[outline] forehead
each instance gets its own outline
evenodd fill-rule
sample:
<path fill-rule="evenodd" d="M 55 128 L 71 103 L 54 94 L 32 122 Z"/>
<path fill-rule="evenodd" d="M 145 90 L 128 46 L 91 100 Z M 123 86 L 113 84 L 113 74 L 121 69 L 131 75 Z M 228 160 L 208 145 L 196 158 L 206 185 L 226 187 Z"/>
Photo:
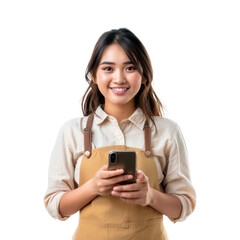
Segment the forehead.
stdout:
<path fill-rule="evenodd" d="M 100 62 L 104 61 L 121 62 L 125 62 L 130 60 L 122 48 L 119 44 L 111 44 L 105 49 L 102 55 L 101 60 Z"/>

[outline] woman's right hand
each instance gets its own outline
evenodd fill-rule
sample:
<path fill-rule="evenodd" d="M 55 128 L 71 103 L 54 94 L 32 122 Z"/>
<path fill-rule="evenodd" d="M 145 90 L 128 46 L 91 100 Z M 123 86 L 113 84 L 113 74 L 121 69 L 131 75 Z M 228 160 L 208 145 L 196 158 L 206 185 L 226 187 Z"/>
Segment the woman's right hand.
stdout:
<path fill-rule="evenodd" d="M 123 169 L 111 170 L 109 172 L 107 164 L 106 166 L 105 164 L 103 167 L 98 170 L 92 180 L 93 186 L 95 191 L 97 195 L 105 196 L 110 195 L 112 191 L 114 186 L 116 186 L 119 182 L 128 180 L 133 178 L 133 176 L 131 175 L 121 175 L 125 172 L 124 171 Z"/>

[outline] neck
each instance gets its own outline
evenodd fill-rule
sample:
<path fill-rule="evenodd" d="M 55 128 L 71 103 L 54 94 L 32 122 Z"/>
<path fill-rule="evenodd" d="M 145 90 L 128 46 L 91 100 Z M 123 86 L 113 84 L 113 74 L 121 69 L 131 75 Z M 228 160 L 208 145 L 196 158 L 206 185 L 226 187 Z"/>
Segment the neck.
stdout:
<path fill-rule="evenodd" d="M 112 106 L 108 104 L 104 106 L 104 111 L 108 114 L 116 118 L 118 122 L 118 124 L 120 124 L 122 120 L 129 118 L 134 112 L 136 108 L 135 107 L 134 105 L 129 106 L 123 105 L 116 105 Z"/>

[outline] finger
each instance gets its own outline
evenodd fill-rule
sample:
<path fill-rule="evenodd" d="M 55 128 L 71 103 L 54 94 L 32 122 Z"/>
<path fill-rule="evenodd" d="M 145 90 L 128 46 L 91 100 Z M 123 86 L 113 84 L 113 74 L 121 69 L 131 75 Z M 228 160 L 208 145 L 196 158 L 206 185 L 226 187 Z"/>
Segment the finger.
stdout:
<path fill-rule="evenodd" d="M 142 172 L 144 171 L 138 170 L 137 171 L 137 182 L 139 182 L 143 183 L 148 182 L 148 177 Z"/>
<path fill-rule="evenodd" d="M 113 187 L 114 186 L 108 185 L 102 185 L 104 186 L 100 186 L 99 189 L 100 192 L 112 191 Z"/>
<path fill-rule="evenodd" d="M 125 172 L 124 171 L 123 169 L 120 169 L 108 171 L 108 169 L 104 170 L 106 168 L 102 169 L 104 171 L 100 171 L 100 178 L 106 179 L 121 175 Z"/>
<path fill-rule="evenodd" d="M 120 175 L 122 176 L 118 176 L 110 178 L 101 179 L 101 186 L 112 186 L 112 188 L 117 184 L 123 181 L 126 181 L 131 179 L 134 177 L 131 175 Z"/>
<path fill-rule="evenodd" d="M 143 187 L 136 183 L 132 183 L 134 184 L 119 185 L 114 187 L 113 190 L 116 191 L 120 191 L 118 192 L 125 191 L 138 191 Z"/>
<path fill-rule="evenodd" d="M 137 175 L 138 175 L 143 172 L 141 171 L 143 170 L 136 170 Z"/>
<path fill-rule="evenodd" d="M 108 181 L 108 184 L 115 185 L 123 181 L 126 181 L 131 179 L 134 177 L 131 175 L 120 175 L 122 176 L 117 176 L 107 179 L 104 180 Z"/>
<path fill-rule="evenodd" d="M 113 185 L 108 185 L 110 186 L 106 186 L 101 189 L 101 192 L 111 194 L 113 187 Z"/>
<path fill-rule="evenodd" d="M 114 186 L 105 186 L 103 187 L 102 187 L 98 190 L 98 194 L 102 196 L 108 195 L 112 195 L 111 194 L 113 187 Z"/>
<path fill-rule="evenodd" d="M 106 171 L 108 170 L 108 165 L 104 165 L 101 169 L 101 170 Z"/>
<path fill-rule="evenodd" d="M 136 192 L 121 192 L 113 191 L 110 193 L 114 196 L 122 198 L 133 199 L 137 199 L 141 196 L 140 195 L 138 191 Z"/>

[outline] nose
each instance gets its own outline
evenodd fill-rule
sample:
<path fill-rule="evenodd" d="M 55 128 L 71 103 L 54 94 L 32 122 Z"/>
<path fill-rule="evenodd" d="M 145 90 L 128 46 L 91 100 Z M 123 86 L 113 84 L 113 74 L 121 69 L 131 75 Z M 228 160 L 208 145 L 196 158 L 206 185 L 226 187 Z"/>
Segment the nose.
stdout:
<path fill-rule="evenodd" d="M 116 70 L 114 75 L 113 78 L 113 82 L 116 84 L 122 84 L 126 83 L 126 78 L 124 72 L 121 70 Z"/>

